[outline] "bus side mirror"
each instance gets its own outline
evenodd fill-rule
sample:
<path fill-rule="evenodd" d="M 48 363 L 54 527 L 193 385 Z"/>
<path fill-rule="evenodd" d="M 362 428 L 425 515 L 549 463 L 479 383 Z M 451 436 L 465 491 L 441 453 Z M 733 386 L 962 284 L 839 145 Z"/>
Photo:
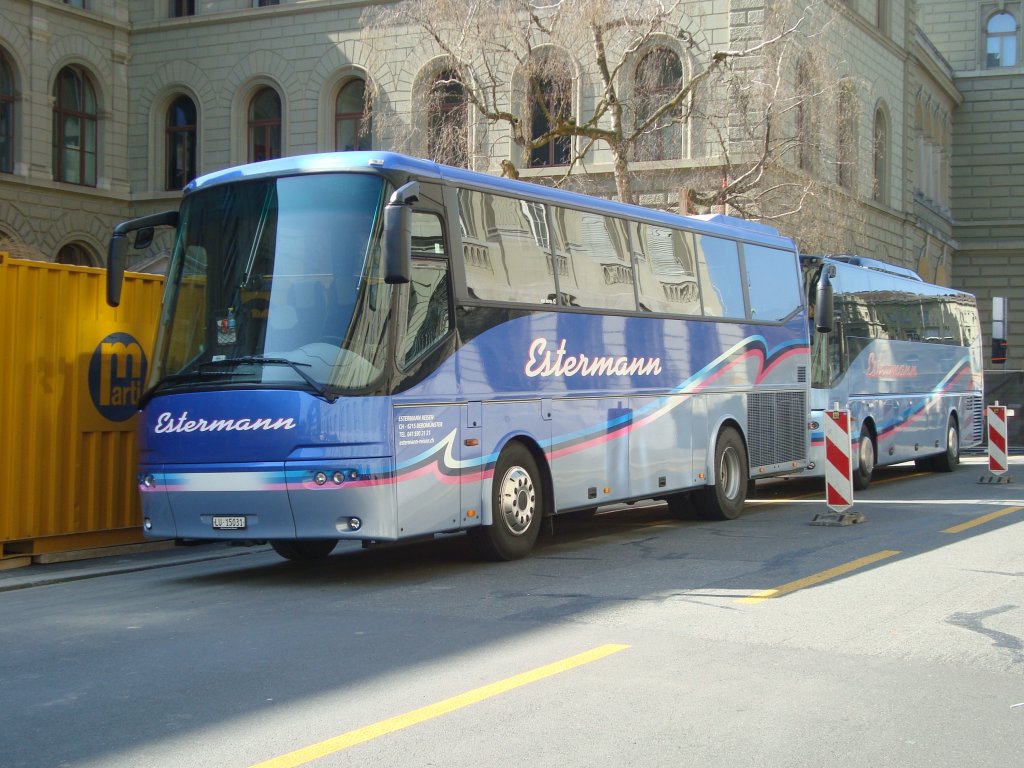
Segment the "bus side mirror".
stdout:
<path fill-rule="evenodd" d="M 179 211 L 167 211 L 123 222 L 115 227 L 108 247 L 107 268 L 107 284 L 106 289 L 108 306 L 119 307 L 127 252 L 129 246 L 128 239 L 129 233 L 136 232 L 135 247 L 140 249 L 148 247 L 153 242 L 154 228 L 158 226 L 177 227 L 179 220 Z"/>
<path fill-rule="evenodd" d="M 414 181 L 402 186 L 393 193 L 384 211 L 384 279 L 387 284 L 409 283 L 411 270 L 412 228 L 412 210 L 410 205 L 418 200 L 419 184 Z"/>
<path fill-rule="evenodd" d="M 119 307 L 123 280 L 125 258 L 128 246 L 128 238 L 126 234 L 115 232 L 110 241 L 108 249 L 106 295 L 108 305 L 112 307 Z"/>
<path fill-rule="evenodd" d="M 834 312 L 834 292 L 831 284 L 828 264 L 822 267 L 816 288 L 815 297 L 815 312 L 816 330 L 820 333 L 829 333 L 833 330 Z"/>

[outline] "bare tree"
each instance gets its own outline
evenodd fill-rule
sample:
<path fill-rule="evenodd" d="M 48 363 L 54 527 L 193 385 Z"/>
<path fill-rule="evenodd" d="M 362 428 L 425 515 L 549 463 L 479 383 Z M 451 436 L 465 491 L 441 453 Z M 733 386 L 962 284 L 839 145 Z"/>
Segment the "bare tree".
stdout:
<path fill-rule="evenodd" d="M 522 167 L 550 167 L 561 174 L 561 184 L 595 168 L 610 168 L 619 200 L 636 202 L 638 173 L 673 181 L 684 190 L 680 206 L 693 213 L 720 210 L 765 220 L 803 211 L 828 163 L 814 158 L 835 151 L 824 131 L 836 98 L 825 52 L 829 5 L 819 0 L 783 0 L 747 10 L 746 22 L 722 13 L 713 18 L 689 15 L 696 4 L 679 0 L 408 0 L 369 9 L 364 18 L 364 42 L 387 62 L 397 40 L 416 39 L 423 59 L 437 62 L 437 77 L 414 90 L 413 121 L 401 128 L 402 115 L 391 113 L 391 143 L 441 159 L 501 156 L 502 174 L 516 176 Z M 435 116 L 431 125 L 414 126 L 416 115 L 440 115 L 445 101 L 462 104 L 447 123 Z M 375 120 L 387 120 L 379 98 L 374 102 Z M 717 43 L 728 33 L 729 44 Z"/>

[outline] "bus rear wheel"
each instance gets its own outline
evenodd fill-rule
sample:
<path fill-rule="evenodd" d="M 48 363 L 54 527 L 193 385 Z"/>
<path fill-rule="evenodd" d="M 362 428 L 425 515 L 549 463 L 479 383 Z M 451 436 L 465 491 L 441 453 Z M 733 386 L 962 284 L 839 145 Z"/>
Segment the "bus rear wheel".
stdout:
<path fill-rule="evenodd" d="M 336 547 L 338 541 L 329 539 L 301 539 L 299 540 L 271 540 L 270 543 L 275 552 L 286 559 L 294 561 L 308 561 L 326 558 Z"/>
<path fill-rule="evenodd" d="M 729 520 L 737 518 L 741 513 L 745 503 L 749 479 L 747 452 L 742 439 L 737 431 L 729 426 L 720 432 L 716 442 L 714 459 L 715 477 L 714 485 L 693 491 L 693 502 L 702 517 L 709 520 Z"/>
<path fill-rule="evenodd" d="M 946 446 L 944 452 L 931 458 L 931 469 L 938 472 L 951 472 L 955 470 L 959 463 L 959 429 L 955 418 L 951 415 L 948 420 L 946 434 Z"/>
<path fill-rule="evenodd" d="M 544 512 L 545 497 L 543 479 L 536 462 L 529 450 L 520 443 L 513 442 L 503 450 L 496 464 L 492 480 L 492 524 L 471 529 L 470 536 L 479 553 L 488 560 L 506 561 L 524 558 L 531 550 L 538 537 Z"/>

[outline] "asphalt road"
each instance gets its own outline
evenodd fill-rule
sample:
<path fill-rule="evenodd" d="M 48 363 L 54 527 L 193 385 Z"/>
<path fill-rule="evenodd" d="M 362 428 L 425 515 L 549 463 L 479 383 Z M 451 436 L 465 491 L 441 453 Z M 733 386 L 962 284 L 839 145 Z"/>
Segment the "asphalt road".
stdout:
<path fill-rule="evenodd" d="M 811 526 L 814 513 L 825 511 L 822 489 L 809 483 L 762 484 L 741 519 L 724 523 L 675 521 L 662 505 L 606 513 L 585 521 L 559 521 L 529 559 L 504 565 L 475 561 L 459 536 L 427 544 L 366 550 L 349 548 L 313 566 L 287 563 L 266 548 L 202 548 L 0 573 L 0 766 L 61 766 L 410 766 L 786 766 L 1017 766 L 1024 751 L 1024 485 L 978 483 L 988 472 L 975 456 L 950 475 L 920 473 L 910 465 L 880 471 L 876 483 L 855 502 L 867 522 L 847 527 Z M 1011 469 L 1024 483 L 1024 460 L 1013 456 Z"/>

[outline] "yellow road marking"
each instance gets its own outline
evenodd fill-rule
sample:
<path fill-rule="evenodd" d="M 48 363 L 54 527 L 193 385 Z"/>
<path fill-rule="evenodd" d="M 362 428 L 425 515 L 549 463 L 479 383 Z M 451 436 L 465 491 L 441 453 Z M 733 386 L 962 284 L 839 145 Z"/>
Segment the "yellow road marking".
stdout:
<path fill-rule="evenodd" d="M 940 532 L 953 534 L 960 533 L 964 531 L 1018 511 L 1024 508 L 1020 506 L 1010 506 L 943 530 Z"/>
<path fill-rule="evenodd" d="M 256 764 L 251 768 L 293 768 L 348 748 L 458 710 L 501 694 L 601 659 L 631 647 L 619 644 L 606 644 L 580 654 L 457 695 L 441 701 L 326 740 Z"/>
<path fill-rule="evenodd" d="M 754 604 L 791 593 L 800 589 L 811 586 L 848 573 L 902 553 L 900 551 L 890 550 L 885 550 L 818 573 L 802 579 L 796 580 L 772 589 L 762 591 L 736 601 L 743 604 Z"/>

